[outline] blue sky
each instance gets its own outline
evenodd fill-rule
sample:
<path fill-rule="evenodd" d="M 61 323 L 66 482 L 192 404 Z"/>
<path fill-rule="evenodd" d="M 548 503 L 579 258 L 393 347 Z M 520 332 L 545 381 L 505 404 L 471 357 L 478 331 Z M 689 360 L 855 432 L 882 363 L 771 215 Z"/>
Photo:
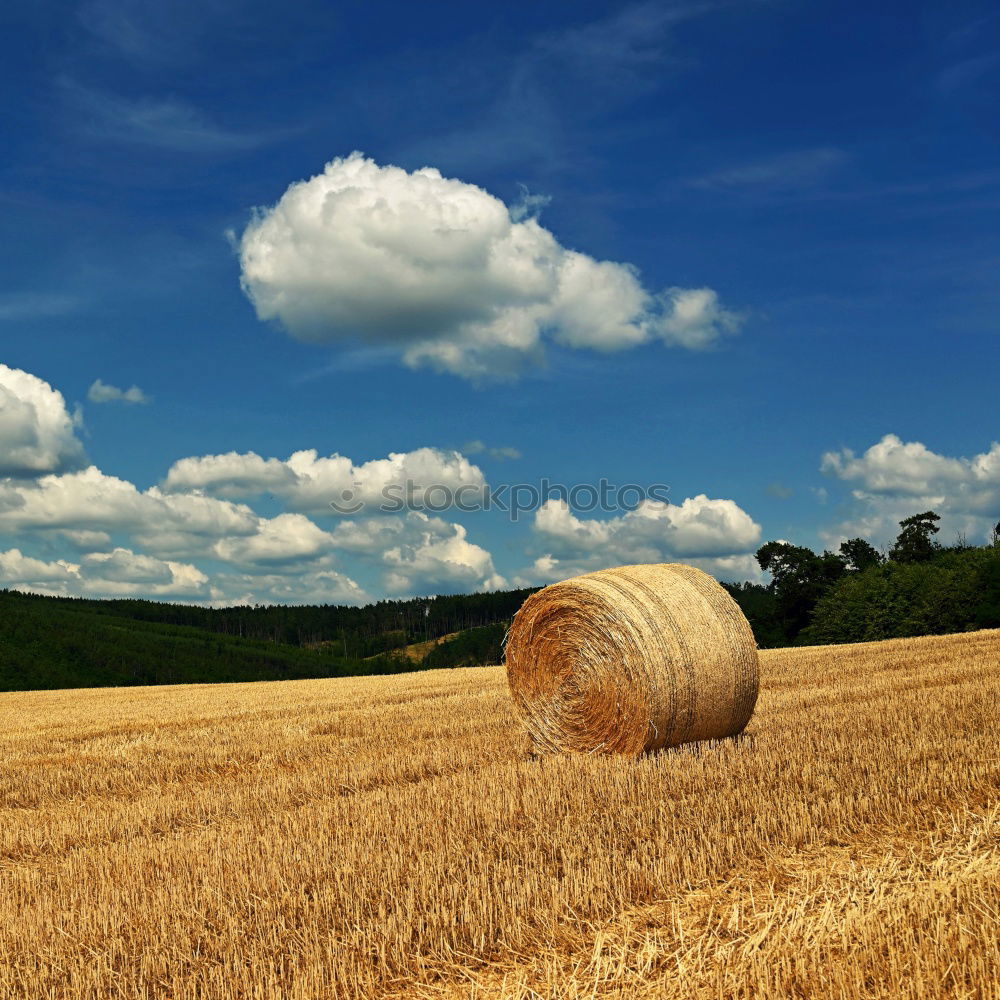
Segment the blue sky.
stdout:
<path fill-rule="evenodd" d="M 989 3 L 537 3 L 520 5 L 87 0 L 4 6 L 0 183 L 0 584 L 61 594 L 142 595 L 192 601 L 334 601 L 545 582 L 608 564 L 683 559 L 728 578 L 754 577 L 753 549 L 770 537 L 825 547 L 858 533 L 884 545 L 902 516 L 932 507 L 944 515 L 943 539 L 981 540 L 1000 517 L 998 346 L 1000 17 Z M 476 490 L 545 478 L 560 483 L 669 484 L 672 503 L 606 512 L 575 511 L 556 501 L 514 523 L 500 511 L 380 512 L 379 489 L 398 481 Z M 342 487 L 357 491 L 364 507 L 348 517 L 328 508 Z"/>

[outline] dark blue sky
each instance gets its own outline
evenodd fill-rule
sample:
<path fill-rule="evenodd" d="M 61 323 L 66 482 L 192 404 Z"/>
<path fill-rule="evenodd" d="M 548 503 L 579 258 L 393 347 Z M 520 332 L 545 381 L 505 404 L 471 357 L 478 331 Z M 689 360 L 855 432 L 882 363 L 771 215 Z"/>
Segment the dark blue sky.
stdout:
<path fill-rule="evenodd" d="M 538 3 L 515 5 L 109 0 L 37 4 L 13 2 L 0 11 L 3 146 L 0 161 L 0 363 L 40 378 L 80 411 L 73 430 L 44 429 L 38 383 L 0 395 L 0 443 L 12 454 L 32 435 L 39 455 L 46 433 L 72 435 L 86 452 L 7 461 L 8 515 L 0 514 L 0 582 L 59 592 L 142 592 L 193 599 L 323 599 L 352 599 L 345 577 L 372 595 L 549 579 L 598 565 L 653 558 L 696 560 L 721 575 L 747 576 L 757 542 L 778 536 L 818 547 L 859 531 L 884 544 L 899 517 L 931 505 L 946 515 L 945 532 L 981 537 L 1000 516 L 998 291 L 1000 179 L 1000 15 L 990 3 Z M 372 199 L 410 191 L 412 172 L 428 166 L 466 186 L 422 194 L 434 214 L 477 189 L 513 207 L 530 195 L 545 275 L 558 274 L 569 251 L 612 266 L 644 302 L 612 344 L 615 309 L 589 300 L 598 272 L 532 300 L 530 345 L 497 353 L 517 289 L 448 263 L 424 323 L 408 291 L 344 234 L 365 229 L 377 200 L 339 216 L 314 244 L 308 218 L 265 235 L 268 254 L 302 253 L 274 278 L 253 271 L 245 250 L 253 209 L 266 221 L 289 187 L 358 149 L 371 159 Z M 196 545 L 107 500 L 109 476 L 148 491 L 181 459 L 234 453 L 282 460 L 306 448 L 364 463 L 424 448 L 463 451 L 488 482 L 668 483 L 674 503 L 706 495 L 673 520 L 566 512 L 513 524 L 498 513 L 441 512 L 434 524 L 367 511 L 350 524 L 299 496 L 197 474 L 170 488 L 251 506 L 254 524 L 200 529 Z M 405 263 L 426 269 L 442 224 L 437 215 L 378 236 Z M 678 318 L 677 289 L 715 295 L 690 324 Z M 140 387 L 146 403 L 101 398 L 95 383 Z M 74 478 L 90 462 L 105 476 L 88 494 Z M 301 275 L 329 250 L 336 274 Z M 478 194 L 474 228 L 494 202 Z"/>

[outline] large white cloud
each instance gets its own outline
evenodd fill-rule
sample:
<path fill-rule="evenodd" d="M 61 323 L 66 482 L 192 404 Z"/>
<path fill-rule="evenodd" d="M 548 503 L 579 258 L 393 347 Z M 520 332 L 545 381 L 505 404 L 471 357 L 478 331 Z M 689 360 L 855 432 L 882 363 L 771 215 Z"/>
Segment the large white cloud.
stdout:
<path fill-rule="evenodd" d="M 358 464 L 339 454 L 321 458 L 315 449 L 296 452 L 286 460 L 262 457 L 252 452 L 190 457 L 179 460 L 169 470 L 163 485 L 166 492 L 200 490 L 223 497 L 251 497 L 266 492 L 282 498 L 293 511 L 327 514 L 340 513 L 355 514 L 382 507 L 401 512 L 400 502 L 407 497 L 436 504 L 462 491 L 460 498 L 469 503 L 485 494 L 486 482 L 481 470 L 459 453 L 425 447 Z"/>
<path fill-rule="evenodd" d="M 501 201 L 475 185 L 448 178 L 428 167 L 410 173 L 396 166 L 382 166 L 358 153 L 329 162 L 323 173 L 290 186 L 275 207 L 258 211 L 240 238 L 241 281 L 261 320 L 279 320 L 295 338 L 318 343 L 356 339 L 395 348 L 410 366 L 426 365 L 468 377 L 508 376 L 543 356 L 546 335 L 566 345 L 610 352 L 655 339 L 691 348 L 703 347 L 739 326 L 739 316 L 722 308 L 712 289 L 671 289 L 659 295 L 646 291 L 632 265 L 598 260 L 563 247 L 537 220 L 509 210 Z"/>
<path fill-rule="evenodd" d="M 549 499 L 535 514 L 534 531 L 545 552 L 514 581 L 520 584 L 560 580 L 579 573 L 621 564 L 682 561 L 696 565 L 724 579 L 743 579 L 760 575 L 751 553 L 760 540 L 761 527 L 732 500 L 712 499 L 703 494 L 685 500 L 679 505 L 644 500 L 637 508 L 618 517 L 602 520 L 578 518 L 563 499 Z"/>
<path fill-rule="evenodd" d="M 42 379 L 19 369 L 0 364 L 0 476 L 29 477 L 78 467 L 84 463 L 84 450 L 75 433 L 74 420 L 68 412 L 63 395 Z"/>
<path fill-rule="evenodd" d="M 983 541 L 1000 518 L 1000 443 L 994 442 L 989 449 L 970 458 L 946 456 L 935 452 L 919 441 L 904 442 L 898 435 L 888 434 L 859 455 L 848 449 L 827 452 L 822 456 L 821 470 L 831 476 L 852 485 L 853 508 L 846 520 L 824 534 L 824 539 L 834 546 L 846 537 L 864 537 L 877 544 L 887 545 L 898 533 L 900 519 L 930 509 L 942 515 L 942 538 L 949 544 L 957 533 L 976 543 Z"/>

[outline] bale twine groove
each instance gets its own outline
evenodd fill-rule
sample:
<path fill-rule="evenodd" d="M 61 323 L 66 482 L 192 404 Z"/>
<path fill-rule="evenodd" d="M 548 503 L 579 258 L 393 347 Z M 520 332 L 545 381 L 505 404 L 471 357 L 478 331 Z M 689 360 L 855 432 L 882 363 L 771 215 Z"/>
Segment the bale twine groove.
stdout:
<path fill-rule="evenodd" d="M 506 670 L 514 703 L 536 745 L 544 750 L 635 755 L 693 741 L 735 735 L 743 730 L 753 713 L 758 691 L 758 662 L 755 638 L 739 606 L 711 576 L 683 563 L 627 566 L 590 573 L 546 587 L 528 598 L 514 617 L 506 642 Z"/>

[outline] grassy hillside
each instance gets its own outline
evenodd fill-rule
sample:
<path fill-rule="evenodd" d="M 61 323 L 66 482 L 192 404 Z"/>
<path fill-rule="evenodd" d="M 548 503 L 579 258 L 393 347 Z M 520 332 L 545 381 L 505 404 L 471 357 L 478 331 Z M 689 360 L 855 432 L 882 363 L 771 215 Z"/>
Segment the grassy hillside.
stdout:
<path fill-rule="evenodd" d="M 744 737 L 632 761 L 598 756 L 535 758 L 514 717 L 502 670 L 493 668 L 270 684 L 0 694 L 0 996 L 136 1000 L 160 997 L 221 1000 L 434 997 L 696 1000 L 808 997 L 872 1000 L 998 996 L 1000 901 L 1000 631 L 911 640 L 765 651 L 759 707 Z"/>

